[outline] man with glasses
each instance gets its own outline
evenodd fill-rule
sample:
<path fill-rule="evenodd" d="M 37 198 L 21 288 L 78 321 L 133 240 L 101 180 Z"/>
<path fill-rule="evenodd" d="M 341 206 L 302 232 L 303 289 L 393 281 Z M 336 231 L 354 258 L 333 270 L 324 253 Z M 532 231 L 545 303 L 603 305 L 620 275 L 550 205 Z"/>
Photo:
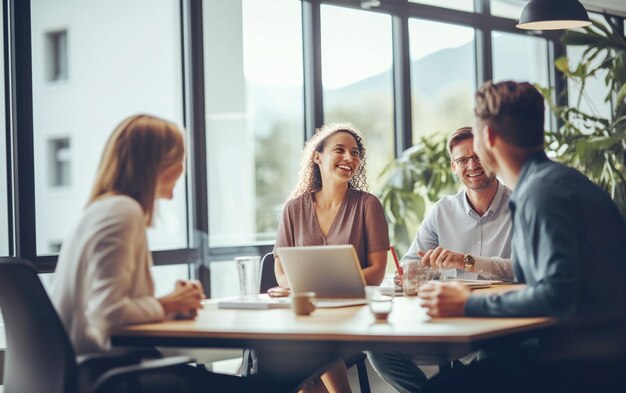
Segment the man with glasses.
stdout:
<path fill-rule="evenodd" d="M 511 223 L 508 202 L 511 190 L 498 181 L 494 174 L 485 171 L 473 149 L 473 135 L 470 127 L 462 127 L 452 134 L 447 144 L 452 170 L 463 184 L 465 188 L 455 195 L 445 197 L 436 203 L 424 219 L 411 246 L 403 258 L 422 256 L 422 263 L 428 266 L 449 269 L 465 269 L 487 278 L 512 281 L 513 273 L 510 259 Z"/>
<path fill-rule="evenodd" d="M 452 133 L 447 145 L 452 170 L 463 184 L 465 188 L 455 195 L 445 197 L 436 203 L 426 216 L 403 260 L 421 256 L 424 265 L 447 269 L 462 269 L 476 273 L 486 278 L 508 281 L 513 280 L 513 270 L 510 258 L 512 225 L 510 217 L 509 202 L 511 190 L 498 181 L 495 175 L 485 170 L 473 149 L 473 135 L 470 127 L 463 127 Z M 417 365 L 434 365 L 447 363 L 442 359 L 426 354 L 416 356 L 400 353 L 369 352 L 368 358 L 380 376 L 400 392 L 416 392 L 426 382 L 426 376 Z M 466 364 L 475 357 L 471 355 L 461 360 Z"/>

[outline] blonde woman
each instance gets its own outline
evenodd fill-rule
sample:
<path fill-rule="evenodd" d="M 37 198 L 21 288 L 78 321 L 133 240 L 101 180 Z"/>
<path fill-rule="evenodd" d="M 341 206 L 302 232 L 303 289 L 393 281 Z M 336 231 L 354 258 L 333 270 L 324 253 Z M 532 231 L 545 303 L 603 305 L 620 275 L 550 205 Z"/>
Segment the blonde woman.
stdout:
<path fill-rule="evenodd" d="M 151 275 L 152 257 L 147 245 L 146 230 L 152 222 L 156 199 L 173 199 L 173 189 L 184 169 L 184 144 L 182 131 L 173 123 L 148 115 L 136 115 L 126 119 L 114 130 L 105 147 L 92 191 L 85 209 L 77 224 L 64 243 L 59 256 L 51 297 L 78 355 L 109 350 L 110 346 L 109 331 L 121 325 L 161 321 L 179 315 L 194 317 L 201 306 L 203 292 L 199 282 L 179 281 L 171 293 L 159 298 L 154 297 L 154 287 Z M 203 386 L 222 387 L 234 391 L 241 383 L 242 378 L 200 372 L 194 368 L 182 372 L 194 391 Z"/>
<path fill-rule="evenodd" d="M 279 225 L 275 247 L 350 244 L 355 247 L 367 285 L 379 285 L 384 277 L 389 246 L 388 229 L 381 203 L 375 196 L 367 192 L 366 167 L 366 152 L 361 133 L 349 123 L 336 123 L 322 126 L 307 143 L 303 151 L 299 181 L 283 210 L 283 215 Z M 345 392 L 350 390 L 345 363 L 322 376 L 322 380 L 329 391 Z M 288 285 L 280 260 L 276 258 L 275 271 L 277 281 L 282 288 Z"/>

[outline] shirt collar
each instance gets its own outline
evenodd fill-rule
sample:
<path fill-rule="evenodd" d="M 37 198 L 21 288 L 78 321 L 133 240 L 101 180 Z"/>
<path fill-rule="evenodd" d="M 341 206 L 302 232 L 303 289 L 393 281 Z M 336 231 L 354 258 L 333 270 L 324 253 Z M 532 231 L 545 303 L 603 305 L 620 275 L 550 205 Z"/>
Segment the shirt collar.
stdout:
<path fill-rule="evenodd" d="M 492 212 L 496 212 L 499 208 L 502 202 L 504 195 L 505 187 L 499 180 L 495 179 L 498 183 L 497 189 L 493 199 L 487 211 L 484 216 L 488 215 Z M 480 217 L 474 210 L 471 206 L 468 199 L 465 188 L 462 193 L 462 201 L 464 208 L 465 212 L 469 215 L 474 215 Z"/>
<path fill-rule="evenodd" d="M 543 150 L 538 150 L 533 152 L 529 154 L 521 169 L 517 184 L 514 191 L 512 193 L 510 199 L 510 204 L 512 203 L 514 206 L 516 197 L 521 191 L 519 191 L 525 180 L 530 176 L 531 168 L 534 164 L 544 162 L 550 160 L 546 154 Z"/>

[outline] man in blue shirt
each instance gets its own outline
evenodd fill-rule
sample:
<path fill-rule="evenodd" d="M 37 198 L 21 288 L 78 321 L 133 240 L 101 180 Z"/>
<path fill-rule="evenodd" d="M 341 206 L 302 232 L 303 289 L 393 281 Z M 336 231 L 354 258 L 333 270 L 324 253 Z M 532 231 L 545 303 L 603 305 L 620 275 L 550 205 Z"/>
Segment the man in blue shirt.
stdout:
<path fill-rule="evenodd" d="M 501 317 L 551 316 L 559 319 L 559 326 L 536 338 L 535 346 L 526 342 L 504 357 L 475 362 L 468 367 L 454 370 L 431 381 L 429 389 L 439 391 L 461 388 L 467 391 L 484 390 L 498 381 L 507 384 L 506 390 L 519 389 L 543 383 L 554 388 L 593 389 L 606 380 L 593 378 L 600 368 L 596 364 L 620 369 L 626 349 L 626 223 L 608 195 L 579 172 L 548 159 L 544 152 L 544 98 L 531 84 L 508 81 L 497 83 L 487 82 L 480 87 L 476 94 L 474 134 L 474 148 L 485 168 L 494 172 L 514 189 L 510 203 L 513 223 L 512 258 L 517 281 L 526 284 L 523 289 L 495 295 L 472 294 L 460 284 L 431 285 L 421 289 L 420 296 L 430 316 L 437 317 L 471 316 Z M 512 358 L 517 362 L 516 367 L 506 368 Z M 612 384 L 623 384 L 620 379 Z"/>

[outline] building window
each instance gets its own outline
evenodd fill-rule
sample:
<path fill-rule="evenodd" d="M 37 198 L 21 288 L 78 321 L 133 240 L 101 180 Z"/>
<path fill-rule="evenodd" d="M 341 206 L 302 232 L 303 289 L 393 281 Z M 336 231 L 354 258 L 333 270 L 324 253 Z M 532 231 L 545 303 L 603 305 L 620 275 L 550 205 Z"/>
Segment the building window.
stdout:
<path fill-rule="evenodd" d="M 49 249 L 51 253 L 53 253 L 58 254 L 60 251 L 62 246 L 62 242 L 60 241 L 51 241 L 49 244 Z"/>
<path fill-rule="evenodd" d="M 49 185 L 52 187 L 66 187 L 71 185 L 70 174 L 71 165 L 70 152 L 70 139 L 66 137 L 60 138 L 49 140 L 48 145 L 49 167 Z"/>
<path fill-rule="evenodd" d="M 46 69 L 48 81 L 63 81 L 68 79 L 68 59 L 67 36 L 67 30 L 60 30 L 62 31 L 48 32 L 46 35 L 46 55 L 47 64 Z"/>

